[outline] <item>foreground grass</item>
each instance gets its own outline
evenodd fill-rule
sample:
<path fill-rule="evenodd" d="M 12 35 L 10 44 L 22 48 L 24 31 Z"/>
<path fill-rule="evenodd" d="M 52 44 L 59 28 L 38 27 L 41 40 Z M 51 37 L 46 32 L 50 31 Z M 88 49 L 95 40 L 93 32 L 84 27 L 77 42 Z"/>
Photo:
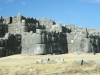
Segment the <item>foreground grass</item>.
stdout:
<path fill-rule="evenodd" d="M 61 63 L 53 63 L 43 64 L 45 63 L 39 64 L 40 63 L 36 64 L 32 63 L 28 64 L 20 65 L 4 66 L 0 66 L 0 75 L 100 75 L 100 66 L 95 65 L 97 64 L 89 65 L 85 64 L 81 65 L 76 63 L 77 62 L 65 62 Z"/>
<path fill-rule="evenodd" d="M 25 56 L 20 55 L 10 56 L 11 57 L 0 58 L 0 75 L 100 75 L 100 66 L 98 66 L 97 67 L 96 62 L 100 60 L 100 54 L 95 55 L 83 54 L 79 55 L 75 54 L 67 54 L 63 55 L 58 55 L 50 56 L 52 55 L 36 56 L 31 56 L 23 55 Z M 61 58 L 61 57 L 65 59 L 65 62 L 61 63 L 55 63 L 57 62 L 50 63 L 44 64 L 46 63 L 35 63 L 33 62 L 37 60 L 35 59 L 45 58 L 48 57 L 51 59 L 55 60 L 55 58 Z M 81 65 L 75 62 L 75 61 L 73 60 L 77 58 L 82 58 L 84 60 L 91 60 L 95 61 L 94 63 L 90 65 L 88 64 L 83 63 L 83 65 Z"/>

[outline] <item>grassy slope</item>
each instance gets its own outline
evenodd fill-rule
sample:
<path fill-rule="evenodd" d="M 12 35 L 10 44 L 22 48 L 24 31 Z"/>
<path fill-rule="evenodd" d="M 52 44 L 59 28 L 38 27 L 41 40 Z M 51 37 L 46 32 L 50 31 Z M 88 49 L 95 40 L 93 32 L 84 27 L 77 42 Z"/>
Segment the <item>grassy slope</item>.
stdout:
<path fill-rule="evenodd" d="M 98 72 L 96 71 L 96 73 L 94 72 L 96 69 L 97 71 L 96 66 L 95 64 L 91 66 L 87 65 L 85 65 L 81 66 L 75 63 L 74 60 L 78 58 L 82 58 L 84 60 L 92 60 L 96 62 L 100 61 L 100 54 L 93 55 L 91 54 L 82 54 L 78 55 L 74 53 L 73 54 L 69 54 L 57 55 L 38 55 L 34 56 L 24 55 L 15 55 L 2 58 L 0 58 L 0 73 L 4 75 L 20 75 L 25 74 L 23 75 L 28 75 L 27 73 L 35 73 L 31 75 L 38 75 L 39 75 L 40 72 L 40 75 L 42 75 L 42 74 L 44 75 L 45 72 L 45 74 L 58 75 L 72 75 L 72 74 L 76 75 L 74 74 L 79 75 L 83 75 L 84 72 L 86 72 L 85 75 L 90 75 L 88 74 L 93 75 L 91 74 L 95 75 L 98 75 L 99 71 Z M 43 64 L 45 63 L 39 64 L 35 63 L 37 59 L 41 59 L 42 58 L 50 58 L 51 60 L 55 60 L 57 58 L 64 58 L 65 60 L 65 62 L 61 63 L 53 63 Z M 97 68 L 99 68 L 98 66 Z M 28 74 L 30 75 L 32 74 Z M 92 72 L 93 71 L 93 74 Z"/>

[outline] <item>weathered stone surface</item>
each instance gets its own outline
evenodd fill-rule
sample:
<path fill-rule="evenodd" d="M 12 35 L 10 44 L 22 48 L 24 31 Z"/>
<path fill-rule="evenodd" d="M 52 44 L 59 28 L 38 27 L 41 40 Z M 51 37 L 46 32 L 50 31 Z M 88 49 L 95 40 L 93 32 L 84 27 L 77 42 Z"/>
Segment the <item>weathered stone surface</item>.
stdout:
<path fill-rule="evenodd" d="M 62 25 L 58 24 L 54 25 L 52 25 L 52 29 L 51 27 L 50 31 L 62 32 Z"/>
<path fill-rule="evenodd" d="M 0 57 L 5 57 L 6 55 L 6 49 L 4 47 L 0 47 Z"/>
<path fill-rule="evenodd" d="M 90 53 L 91 52 L 90 47 L 90 39 L 88 38 L 82 38 L 81 43 L 81 47 L 82 51 L 86 53 Z"/>
<path fill-rule="evenodd" d="M 64 62 L 64 58 L 60 58 L 56 59 L 56 61 L 57 63 Z"/>
<path fill-rule="evenodd" d="M 44 44 L 36 44 L 34 48 L 34 54 L 37 55 L 46 54 L 46 45 Z"/>
<path fill-rule="evenodd" d="M 83 26 L 77 27 L 75 28 L 74 24 L 70 24 L 66 25 L 65 23 L 65 26 L 60 23 L 61 24 L 56 24 L 54 20 L 43 18 L 38 20 L 32 17 L 25 17 L 20 14 L 20 13 L 16 16 L 15 16 L 4 18 L 1 15 L 0 18 L 0 47 L 4 47 L 6 50 L 6 55 L 19 54 L 19 53 L 26 54 L 34 55 L 35 54 L 59 54 L 71 52 L 72 54 L 73 52 L 80 53 L 99 53 L 100 51 L 100 34 L 99 32 L 89 33 L 89 29 L 82 27 Z"/>
<path fill-rule="evenodd" d="M 83 65 L 83 59 L 75 59 L 75 62 L 81 65 Z"/>
<path fill-rule="evenodd" d="M 43 63 L 48 63 L 50 60 L 50 58 L 43 58 L 42 61 L 43 59 Z"/>
<path fill-rule="evenodd" d="M 73 45 L 74 44 L 68 44 L 68 53 L 73 53 L 74 52 Z"/>

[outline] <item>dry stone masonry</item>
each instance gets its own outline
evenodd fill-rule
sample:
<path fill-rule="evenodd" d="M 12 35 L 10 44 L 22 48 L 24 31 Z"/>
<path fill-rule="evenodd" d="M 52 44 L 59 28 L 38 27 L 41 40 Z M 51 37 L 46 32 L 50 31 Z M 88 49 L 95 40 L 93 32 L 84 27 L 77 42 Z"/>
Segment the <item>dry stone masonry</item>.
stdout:
<path fill-rule="evenodd" d="M 76 52 L 77 53 L 99 53 L 100 51 L 100 33 L 89 33 L 90 29 L 84 28 L 80 26 L 80 27 L 75 28 L 74 24 L 64 25 L 60 24 L 56 24 L 53 20 L 45 18 L 39 19 L 38 20 L 34 18 L 26 17 L 22 16 L 20 13 L 16 16 L 15 16 L 4 18 L 1 15 L 0 18 L 0 57 L 2 57 L 17 54 L 25 54 L 34 55 L 51 54 L 57 54 L 72 53 Z"/>

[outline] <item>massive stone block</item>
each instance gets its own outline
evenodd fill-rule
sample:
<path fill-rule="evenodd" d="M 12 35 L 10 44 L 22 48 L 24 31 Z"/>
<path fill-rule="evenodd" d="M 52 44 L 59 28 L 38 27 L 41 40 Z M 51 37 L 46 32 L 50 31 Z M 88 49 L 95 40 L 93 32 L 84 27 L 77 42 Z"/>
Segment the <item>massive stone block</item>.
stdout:
<path fill-rule="evenodd" d="M 44 44 L 36 44 L 34 48 L 34 53 L 35 55 L 46 54 L 46 45 Z"/>
<path fill-rule="evenodd" d="M 0 47 L 0 57 L 5 57 L 6 55 L 6 51 L 4 47 Z"/>
<path fill-rule="evenodd" d="M 73 45 L 74 44 L 68 44 L 68 53 L 73 53 L 74 52 Z"/>
<path fill-rule="evenodd" d="M 77 34 L 76 36 L 74 32 L 72 33 L 69 34 L 69 33 L 66 34 L 67 38 L 67 43 L 69 44 L 74 43 L 72 42 L 74 38 L 75 40 L 75 35 L 77 38 Z"/>
<path fill-rule="evenodd" d="M 90 39 L 88 38 L 82 38 L 80 48 L 81 46 L 82 51 L 86 53 L 90 53 L 91 52 L 90 47 Z"/>
<path fill-rule="evenodd" d="M 80 46 L 81 44 L 81 39 L 76 39 L 74 40 L 73 51 L 76 52 L 83 52 Z"/>
<path fill-rule="evenodd" d="M 46 30 L 47 31 L 51 31 L 49 30 L 53 27 L 51 26 L 56 24 L 55 21 L 49 19 L 43 18 L 38 20 L 39 21 L 39 25 L 44 25 Z"/>

